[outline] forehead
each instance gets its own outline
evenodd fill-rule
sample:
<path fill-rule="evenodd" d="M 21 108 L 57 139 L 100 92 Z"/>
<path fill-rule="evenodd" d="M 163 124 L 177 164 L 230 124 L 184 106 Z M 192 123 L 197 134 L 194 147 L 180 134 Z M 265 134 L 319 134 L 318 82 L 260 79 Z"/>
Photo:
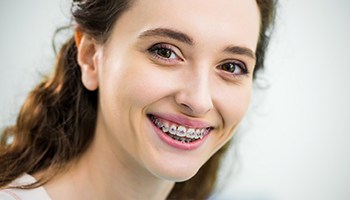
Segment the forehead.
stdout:
<path fill-rule="evenodd" d="M 255 50 L 258 40 L 260 25 L 260 16 L 259 9 L 255 0 L 150 0 L 137 0 L 128 11 L 127 11 L 116 21 L 116 26 L 128 32 L 128 37 L 150 29 L 160 28 L 171 28 L 185 33 L 191 36 L 197 44 L 212 42 L 218 44 L 232 44 L 245 46 Z"/>

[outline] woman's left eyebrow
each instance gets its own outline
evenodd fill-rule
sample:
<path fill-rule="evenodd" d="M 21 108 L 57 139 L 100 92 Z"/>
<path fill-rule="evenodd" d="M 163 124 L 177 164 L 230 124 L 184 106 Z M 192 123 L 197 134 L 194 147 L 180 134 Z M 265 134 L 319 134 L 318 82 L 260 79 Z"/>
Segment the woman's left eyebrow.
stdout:
<path fill-rule="evenodd" d="M 189 36 L 186 34 L 182 32 L 171 29 L 165 28 L 157 28 L 155 29 L 147 30 L 141 33 L 139 37 L 139 38 L 152 37 L 167 37 L 178 41 L 192 46 L 194 44 L 194 40 Z"/>

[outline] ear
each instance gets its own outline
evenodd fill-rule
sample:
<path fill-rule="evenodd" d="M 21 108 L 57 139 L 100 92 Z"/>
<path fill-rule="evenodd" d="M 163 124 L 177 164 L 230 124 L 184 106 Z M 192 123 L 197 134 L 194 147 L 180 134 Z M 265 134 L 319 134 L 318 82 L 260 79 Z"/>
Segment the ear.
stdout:
<path fill-rule="evenodd" d="M 98 56 L 96 56 L 98 52 L 97 50 L 98 48 L 95 40 L 86 34 L 83 33 L 79 31 L 75 31 L 75 40 L 78 52 L 77 53 L 77 60 L 80 67 L 81 68 L 82 80 L 83 85 L 89 90 L 92 91 L 96 90 L 98 87 L 98 68 L 96 60 Z"/>

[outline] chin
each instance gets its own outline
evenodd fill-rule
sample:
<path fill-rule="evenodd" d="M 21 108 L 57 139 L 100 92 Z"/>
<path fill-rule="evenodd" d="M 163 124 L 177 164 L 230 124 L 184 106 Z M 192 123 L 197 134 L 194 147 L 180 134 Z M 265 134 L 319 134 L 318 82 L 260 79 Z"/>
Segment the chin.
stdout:
<path fill-rule="evenodd" d="M 186 172 L 182 171 L 182 172 L 177 171 L 172 173 L 173 172 L 165 172 L 157 174 L 160 179 L 161 177 L 161 179 L 173 182 L 182 182 L 186 181 L 190 179 L 194 176 L 195 176 L 198 171 L 199 170 L 192 170 L 194 171 L 188 170 L 184 171 Z"/>
<path fill-rule="evenodd" d="M 173 182 L 181 182 L 186 181 L 190 179 L 194 176 L 196 175 L 202 165 L 199 163 L 194 163 L 193 160 L 190 162 L 183 160 L 182 161 L 178 160 L 172 160 L 172 162 L 165 162 L 159 163 L 155 162 L 154 161 L 152 166 L 149 166 L 149 170 L 152 174 L 161 179 Z M 166 165 L 163 163 L 167 163 Z"/>

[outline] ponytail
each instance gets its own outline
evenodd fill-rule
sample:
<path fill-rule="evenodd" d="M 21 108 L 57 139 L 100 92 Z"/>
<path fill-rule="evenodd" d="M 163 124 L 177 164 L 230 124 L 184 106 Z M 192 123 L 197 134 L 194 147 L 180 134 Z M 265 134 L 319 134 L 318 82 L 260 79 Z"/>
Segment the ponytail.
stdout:
<path fill-rule="evenodd" d="M 84 88 L 81 82 L 81 74 L 79 66 L 77 62 L 77 50 L 74 39 L 72 36 L 62 47 L 57 57 L 56 69 L 52 77 L 44 81 L 35 88 L 29 95 L 20 111 L 16 125 L 10 127 L 5 130 L 1 137 L 0 152 L 0 188 L 5 186 L 24 173 L 33 173 L 48 169 L 56 170 L 56 172 L 63 169 L 71 160 L 81 155 L 89 145 L 93 138 L 96 121 L 97 105 L 97 91 L 90 91 Z M 9 144 L 8 140 L 13 137 L 13 142 Z M 46 180 L 40 180 L 41 184 Z"/>

